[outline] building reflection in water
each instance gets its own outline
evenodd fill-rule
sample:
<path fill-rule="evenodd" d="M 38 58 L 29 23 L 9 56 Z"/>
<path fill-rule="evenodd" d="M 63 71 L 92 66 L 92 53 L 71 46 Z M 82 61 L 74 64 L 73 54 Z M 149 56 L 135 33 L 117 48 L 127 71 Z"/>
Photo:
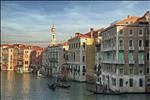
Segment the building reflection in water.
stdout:
<path fill-rule="evenodd" d="M 31 79 L 30 74 L 23 74 L 22 79 L 22 83 L 23 95 L 24 93 L 23 97 L 25 100 L 29 100 L 29 95 L 30 85 Z"/>
<path fill-rule="evenodd" d="M 8 71 L 6 76 L 7 82 L 4 84 L 7 84 L 3 86 L 5 86 L 5 90 L 7 90 L 7 96 L 9 96 L 14 95 L 14 91 L 15 87 L 13 83 L 14 83 L 15 79 L 14 81 L 14 72 L 12 71 Z"/>

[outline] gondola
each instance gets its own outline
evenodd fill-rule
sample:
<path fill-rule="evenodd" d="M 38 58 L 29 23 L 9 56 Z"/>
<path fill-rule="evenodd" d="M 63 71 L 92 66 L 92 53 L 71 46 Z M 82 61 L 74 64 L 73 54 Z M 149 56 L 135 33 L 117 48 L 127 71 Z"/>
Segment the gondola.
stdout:
<path fill-rule="evenodd" d="M 108 91 L 110 92 L 104 91 L 106 92 L 102 91 L 101 92 L 99 91 L 100 92 L 88 89 L 86 90 L 95 94 L 99 94 L 108 95 L 120 95 L 124 93 L 118 92 L 114 92 Z"/>
<path fill-rule="evenodd" d="M 56 86 L 48 84 L 47 84 L 49 89 L 53 90 L 54 92 L 56 88 Z"/>
<path fill-rule="evenodd" d="M 64 88 L 66 88 L 67 89 L 71 87 L 70 85 L 66 85 L 61 83 L 57 83 L 57 87 Z"/>

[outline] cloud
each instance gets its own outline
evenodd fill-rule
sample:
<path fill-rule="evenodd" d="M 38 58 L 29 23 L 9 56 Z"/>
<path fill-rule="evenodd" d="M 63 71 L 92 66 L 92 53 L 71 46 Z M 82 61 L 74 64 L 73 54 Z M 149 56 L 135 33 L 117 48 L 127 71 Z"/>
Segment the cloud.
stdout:
<path fill-rule="evenodd" d="M 124 1 L 118 2 L 120 1 L 113 2 L 95 1 L 97 2 L 85 1 L 86 2 L 81 1 L 59 2 L 50 2 L 46 1 L 44 2 L 40 1 L 36 3 L 32 2 L 10 2 L 6 1 L 8 2 L 2 2 L 1 13 L 2 14 L 1 19 L 2 40 L 4 41 L 8 40 L 12 41 L 16 40 L 23 41 L 23 40 L 30 41 L 34 40 L 35 41 L 49 41 L 50 39 L 50 28 L 53 23 L 55 23 L 57 30 L 57 36 L 58 40 L 64 41 L 66 40 L 76 32 L 87 33 L 91 27 L 92 27 L 96 29 L 102 27 L 108 27 L 111 22 L 124 18 L 128 15 L 133 15 L 142 16 L 148 9 L 149 11 L 149 2 L 133 1 Z"/>

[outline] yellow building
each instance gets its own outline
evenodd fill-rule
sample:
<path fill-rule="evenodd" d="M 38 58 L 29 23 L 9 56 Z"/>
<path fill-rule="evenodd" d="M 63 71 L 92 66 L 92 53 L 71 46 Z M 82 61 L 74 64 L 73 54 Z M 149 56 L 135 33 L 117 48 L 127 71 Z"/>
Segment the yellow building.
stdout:
<path fill-rule="evenodd" d="M 23 53 L 24 51 L 23 58 L 23 71 L 25 72 L 29 72 L 30 60 L 30 54 L 32 50 L 33 49 L 29 46 L 27 47 L 25 47 Z"/>
<path fill-rule="evenodd" d="M 90 31 L 91 32 L 89 32 L 85 34 L 77 33 L 76 32 L 74 37 L 68 40 L 69 47 L 68 56 L 68 60 L 67 65 L 68 63 L 69 74 L 70 78 L 74 80 L 83 82 L 86 81 L 87 77 L 89 76 L 93 76 L 93 71 L 95 63 L 95 39 L 98 35 L 97 34 L 99 30 L 95 31 L 94 31 L 92 27 Z"/>
<path fill-rule="evenodd" d="M 2 67 L 1 65 L 2 69 L 3 70 L 16 70 L 17 65 L 17 61 L 18 49 L 13 47 L 14 46 L 7 46 L 7 47 L 2 49 Z"/>

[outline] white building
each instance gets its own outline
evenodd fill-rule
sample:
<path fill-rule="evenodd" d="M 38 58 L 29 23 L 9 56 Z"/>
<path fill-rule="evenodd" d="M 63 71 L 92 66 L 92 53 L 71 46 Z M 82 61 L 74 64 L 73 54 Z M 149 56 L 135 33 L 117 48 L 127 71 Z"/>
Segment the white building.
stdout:
<path fill-rule="evenodd" d="M 66 51 L 68 50 L 68 45 L 66 41 L 65 43 L 54 45 L 56 46 L 48 46 L 44 52 L 43 53 L 42 64 L 44 67 L 45 72 L 48 74 L 52 75 L 56 73 L 59 73 L 61 71 L 61 67 L 65 62 L 66 64 L 65 56 L 64 56 Z"/>
<path fill-rule="evenodd" d="M 150 40 L 146 37 L 149 37 L 149 30 L 148 32 L 149 25 L 147 21 L 145 19 L 145 15 L 141 17 L 129 16 L 124 19 L 112 24 L 101 32 L 102 36 L 102 43 L 101 50 L 102 58 L 101 62 L 102 66 L 101 81 L 102 84 L 107 85 L 108 88 L 115 91 L 126 92 L 146 92 L 150 91 L 150 85 L 146 85 L 150 80 L 148 80 L 149 78 L 147 77 L 149 72 L 149 53 L 148 55 L 149 49 L 148 45 Z"/>

